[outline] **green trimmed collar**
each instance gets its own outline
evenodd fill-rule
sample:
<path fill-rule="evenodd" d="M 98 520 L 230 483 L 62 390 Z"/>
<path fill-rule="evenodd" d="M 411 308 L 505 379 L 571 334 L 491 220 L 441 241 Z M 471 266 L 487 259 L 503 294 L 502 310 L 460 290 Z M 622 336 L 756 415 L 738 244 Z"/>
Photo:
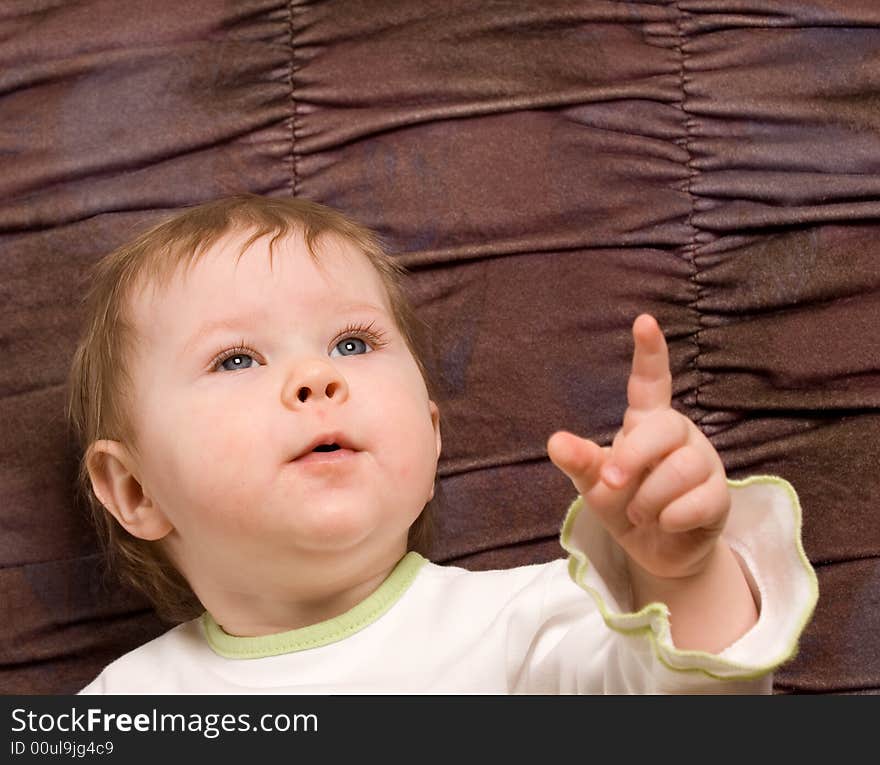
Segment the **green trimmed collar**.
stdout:
<path fill-rule="evenodd" d="M 285 632 L 255 637 L 238 637 L 227 634 L 206 610 L 203 614 L 201 620 L 208 643 L 215 652 L 223 657 L 237 659 L 252 659 L 272 656 L 315 648 L 341 640 L 372 624 L 396 603 L 413 582 L 420 569 L 428 561 L 416 552 L 408 552 L 398 563 L 389 575 L 375 591 L 364 600 L 346 612 L 328 620 Z"/>

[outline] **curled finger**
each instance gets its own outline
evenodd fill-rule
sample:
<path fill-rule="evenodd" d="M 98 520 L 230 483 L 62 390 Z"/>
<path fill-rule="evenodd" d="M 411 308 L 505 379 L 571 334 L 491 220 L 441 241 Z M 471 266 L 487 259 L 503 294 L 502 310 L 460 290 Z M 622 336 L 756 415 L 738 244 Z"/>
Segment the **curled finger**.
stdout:
<path fill-rule="evenodd" d="M 691 446 L 686 445 L 666 456 L 644 480 L 627 508 L 628 517 L 635 526 L 654 521 L 661 512 L 676 500 L 704 482 L 711 476 L 714 466 L 700 451 Z"/>
<path fill-rule="evenodd" d="M 678 533 L 690 531 L 700 528 L 708 530 L 718 530 L 723 527 L 730 508 L 729 490 L 723 477 L 714 473 L 709 479 L 669 504 L 659 515 L 658 524 L 663 531 L 670 533 Z"/>
<path fill-rule="evenodd" d="M 689 432 L 689 422 L 684 416 L 671 409 L 656 411 L 620 440 L 615 439 L 611 457 L 602 468 L 601 478 L 612 488 L 621 488 L 632 480 L 653 467 L 669 454 L 687 443 Z"/>

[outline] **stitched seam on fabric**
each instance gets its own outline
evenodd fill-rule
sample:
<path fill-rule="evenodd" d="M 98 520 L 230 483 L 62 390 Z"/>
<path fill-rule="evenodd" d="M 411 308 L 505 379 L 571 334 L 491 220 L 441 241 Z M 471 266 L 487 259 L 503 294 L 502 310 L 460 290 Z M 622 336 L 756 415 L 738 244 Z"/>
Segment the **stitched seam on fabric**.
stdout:
<path fill-rule="evenodd" d="M 334 642 L 348 635 L 360 631 L 364 626 L 373 622 L 387 610 L 389 606 L 397 601 L 403 591 L 409 587 L 411 581 L 407 580 L 399 584 L 384 597 L 376 603 L 375 607 L 360 618 L 342 628 L 332 631 L 321 637 L 287 643 L 279 643 L 279 649 L 290 650 L 293 646 L 312 647 Z M 262 653 L 258 650 L 243 650 L 241 655 Z"/>
<path fill-rule="evenodd" d="M 289 156 L 291 195 L 296 198 L 299 193 L 299 181 L 297 148 L 298 128 L 298 112 L 295 91 L 295 76 L 300 67 L 297 59 L 294 30 L 294 15 L 293 0 L 288 1 L 288 27 L 290 54 L 289 73 L 289 95 L 292 107 L 290 135 L 290 151 Z"/>
<path fill-rule="evenodd" d="M 387 596 L 378 601 L 373 609 L 356 621 L 350 623 L 343 627 L 315 638 L 295 640 L 290 642 L 279 642 L 274 651 L 268 652 L 264 649 L 236 649 L 227 653 L 241 656 L 258 656 L 277 655 L 289 651 L 293 648 L 300 650 L 315 647 L 319 647 L 334 642 L 359 631 L 365 626 L 373 622 L 387 611 L 389 606 L 396 602 L 403 590 L 407 588 L 411 582 L 407 581 L 388 592 Z"/>
<path fill-rule="evenodd" d="M 649 638 L 655 657 L 668 668 L 676 671 L 699 672 L 717 679 L 753 679 L 794 658 L 799 650 L 798 638 L 787 647 L 785 655 L 778 657 L 772 664 L 734 675 L 728 672 L 722 674 L 705 667 L 685 667 L 677 666 L 663 655 L 658 630 L 651 626 L 656 618 L 668 629 L 670 615 L 666 606 L 660 603 L 650 603 L 637 612 L 629 613 L 614 613 L 610 611 L 602 596 L 585 581 L 586 573 L 592 564 L 584 552 L 572 544 L 571 538 L 576 517 L 580 512 L 589 512 L 583 497 L 579 495 L 571 504 L 566 514 L 560 534 L 561 546 L 569 553 L 568 564 L 569 574 L 573 581 L 588 592 L 594 598 L 604 622 L 612 630 L 630 635 L 644 635 Z M 810 564 L 802 543 L 803 514 L 799 499 L 791 484 L 778 476 L 759 475 L 740 480 L 727 479 L 728 488 L 744 488 L 752 484 L 770 483 L 782 487 L 786 493 L 795 517 L 795 542 L 797 555 L 808 574 L 812 596 L 807 608 L 803 613 L 797 635 L 801 634 L 812 617 L 818 600 L 818 580 Z M 676 649 L 672 646 L 672 656 L 680 658 L 714 658 L 711 654 L 701 651 Z M 730 669 L 749 670 L 746 665 L 725 658 L 720 661 Z M 621 621 L 635 621 L 640 617 L 653 619 L 649 624 L 624 627 Z"/>
<path fill-rule="evenodd" d="M 687 158 L 688 179 L 686 188 L 690 206 L 687 223 L 691 231 L 691 241 L 684 249 L 685 255 L 689 257 L 692 270 L 690 279 L 696 295 L 689 306 L 697 313 L 697 330 L 692 339 L 696 352 L 692 365 L 696 373 L 695 408 L 700 409 L 700 389 L 703 382 L 703 375 L 699 364 L 702 352 L 700 341 L 700 334 L 702 330 L 702 315 L 700 310 L 701 288 L 698 278 L 699 272 L 696 256 L 698 231 L 694 223 L 695 205 L 695 197 L 693 191 L 693 181 L 697 174 L 691 150 L 691 141 L 693 125 L 687 106 L 687 84 L 686 53 L 684 47 L 685 41 L 682 23 L 685 12 L 681 8 L 678 1 L 673 5 L 678 15 L 676 20 L 677 48 L 680 59 L 680 68 L 679 72 L 681 96 L 679 105 L 684 117 L 685 134 L 684 147 Z M 698 424 L 709 413 L 697 411 L 692 419 Z"/>
<path fill-rule="evenodd" d="M 377 620 L 395 605 L 414 581 L 428 560 L 417 554 L 410 551 L 401 564 L 408 564 L 403 570 L 397 567 L 391 576 L 396 577 L 392 587 L 385 589 L 372 605 L 371 609 L 360 614 L 358 618 L 317 636 L 308 638 L 294 637 L 284 641 L 274 642 L 268 649 L 264 644 L 257 647 L 228 646 L 224 640 L 216 641 L 211 634 L 222 630 L 210 617 L 206 611 L 201 618 L 207 640 L 214 650 L 221 655 L 228 658 L 258 658 L 271 656 L 323 646 L 340 640 L 359 631 Z M 245 642 L 251 638 L 244 638 Z"/>

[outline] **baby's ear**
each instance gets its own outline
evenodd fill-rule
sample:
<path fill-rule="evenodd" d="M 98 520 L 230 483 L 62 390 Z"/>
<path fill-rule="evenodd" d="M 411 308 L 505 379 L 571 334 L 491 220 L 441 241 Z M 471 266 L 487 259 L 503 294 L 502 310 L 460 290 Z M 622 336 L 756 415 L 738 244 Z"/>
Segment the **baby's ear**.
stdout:
<path fill-rule="evenodd" d="M 100 502 L 130 534 L 136 537 L 147 540 L 157 540 L 167 535 L 174 528 L 162 511 L 146 496 L 134 471 L 135 462 L 127 448 L 120 441 L 100 440 L 91 444 L 87 452 L 86 463 L 94 492 Z"/>
<path fill-rule="evenodd" d="M 439 409 L 435 402 L 429 399 L 429 407 L 436 440 L 437 457 L 439 459 L 441 452 L 442 444 L 440 430 L 440 414 Z"/>

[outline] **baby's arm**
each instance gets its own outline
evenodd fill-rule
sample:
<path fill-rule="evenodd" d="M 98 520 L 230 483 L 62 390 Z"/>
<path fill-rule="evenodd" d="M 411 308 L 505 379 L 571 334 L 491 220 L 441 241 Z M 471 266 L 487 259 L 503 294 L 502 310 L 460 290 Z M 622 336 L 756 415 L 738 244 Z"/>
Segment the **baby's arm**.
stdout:
<path fill-rule="evenodd" d="M 755 625 L 759 613 L 739 560 L 721 537 L 731 504 L 723 462 L 707 438 L 688 418 L 671 408 L 672 381 L 665 338 L 654 318 L 643 314 L 633 324 L 635 347 L 627 393 L 629 404 L 622 427 L 611 447 L 600 448 L 596 443 L 565 432 L 555 433 L 548 442 L 548 455 L 569 477 L 590 508 L 626 554 L 635 611 L 651 602 L 663 602 L 669 608 L 672 639 L 677 648 L 717 653 L 729 645 Z"/>

